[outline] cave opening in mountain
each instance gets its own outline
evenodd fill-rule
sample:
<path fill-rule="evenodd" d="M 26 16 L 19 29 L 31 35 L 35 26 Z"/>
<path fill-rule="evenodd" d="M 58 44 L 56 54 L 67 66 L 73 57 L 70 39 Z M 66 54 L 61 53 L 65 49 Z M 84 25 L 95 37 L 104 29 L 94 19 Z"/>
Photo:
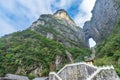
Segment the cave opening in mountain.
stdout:
<path fill-rule="evenodd" d="M 95 46 L 96 44 L 96 43 L 93 38 L 89 38 L 89 46 L 90 48 Z"/>

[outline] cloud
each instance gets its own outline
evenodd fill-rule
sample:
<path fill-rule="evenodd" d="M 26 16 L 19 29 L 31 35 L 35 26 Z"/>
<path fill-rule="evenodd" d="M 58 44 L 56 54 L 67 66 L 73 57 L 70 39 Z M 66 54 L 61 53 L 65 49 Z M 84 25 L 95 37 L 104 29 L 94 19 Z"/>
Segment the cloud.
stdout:
<path fill-rule="evenodd" d="M 66 10 L 70 8 L 73 1 L 74 0 L 61 0 L 57 1 L 59 0 L 54 0 L 54 3 L 56 4 L 53 4 L 55 8 L 56 7 L 58 9 L 65 9 Z"/>
<path fill-rule="evenodd" d="M 0 36 L 2 36 L 2 35 L 14 32 L 18 30 L 22 30 L 27 28 L 31 25 L 33 21 L 37 20 L 37 17 L 38 19 L 40 15 L 44 13 L 45 14 L 52 13 L 50 6 L 52 2 L 52 0 L 46 0 L 48 1 L 40 0 L 7 0 L 7 4 L 6 6 L 6 1 L 4 0 L 0 0 Z"/>
<path fill-rule="evenodd" d="M 18 0 L 17 3 L 19 3 L 22 7 L 26 8 L 28 13 L 25 15 L 28 16 L 31 20 L 31 18 L 35 19 L 33 18 L 37 18 L 42 14 L 47 14 L 52 13 L 51 6 L 51 5 L 53 1 L 54 0 L 45 0 L 47 1 L 43 0 Z"/>
<path fill-rule="evenodd" d="M 93 8 L 96 0 L 83 0 L 79 8 L 80 9 L 85 12 L 87 13 L 91 12 L 91 11 Z"/>
<path fill-rule="evenodd" d="M 9 23 L 1 19 L 0 20 L 0 36 L 4 36 L 3 35 L 11 33 L 16 31 L 16 29 Z"/>
<path fill-rule="evenodd" d="M 79 10 L 78 14 L 74 17 L 74 19 L 77 25 L 79 25 L 80 27 L 84 27 L 83 26 L 85 22 L 90 20 L 92 16 L 92 13 L 91 12 L 93 8 L 96 1 L 97 0 L 82 0 L 82 3 L 80 3 Z"/>

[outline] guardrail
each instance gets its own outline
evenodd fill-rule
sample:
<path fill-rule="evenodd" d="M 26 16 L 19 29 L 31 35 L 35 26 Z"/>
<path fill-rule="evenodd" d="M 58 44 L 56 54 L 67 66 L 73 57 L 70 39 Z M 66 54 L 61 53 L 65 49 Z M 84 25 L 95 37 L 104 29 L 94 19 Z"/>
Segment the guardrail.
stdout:
<path fill-rule="evenodd" d="M 95 71 L 92 75 L 87 78 L 87 80 L 90 80 L 96 76 L 100 71 L 108 69 L 113 69 L 115 68 L 111 65 L 112 66 L 108 66 L 98 67 L 97 71 Z"/>
<path fill-rule="evenodd" d="M 54 72 L 50 72 L 49 75 L 49 80 L 63 80 Z"/>

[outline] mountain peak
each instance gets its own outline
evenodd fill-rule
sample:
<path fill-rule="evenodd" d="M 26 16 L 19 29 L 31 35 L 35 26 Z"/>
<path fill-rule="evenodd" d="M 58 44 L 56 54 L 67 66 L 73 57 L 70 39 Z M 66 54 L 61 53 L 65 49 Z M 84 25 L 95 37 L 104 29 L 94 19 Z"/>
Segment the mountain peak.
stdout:
<path fill-rule="evenodd" d="M 56 18 L 65 20 L 69 23 L 73 25 L 75 25 L 75 23 L 70 17 L 67 12 L 63 9 L 59 9 L 61 10 L 57 10 L 54 14 L 54 18 L 55 16 Z"/>

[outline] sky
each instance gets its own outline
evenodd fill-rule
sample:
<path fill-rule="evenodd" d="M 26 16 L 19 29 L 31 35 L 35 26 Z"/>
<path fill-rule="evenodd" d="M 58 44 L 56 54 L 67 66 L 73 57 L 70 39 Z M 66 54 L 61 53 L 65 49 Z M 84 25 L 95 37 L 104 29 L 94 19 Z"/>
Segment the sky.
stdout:
<path fill-rule="evenodd" d="M 83 26 L 85 22 L 90 20 L 92 16 L 92 14 L 91 12 L 94 6 L 96 0 L 0 0 L 0 37 L 10 33 L 23 30 L 29 27 L 32 23 L 38 19 L 41 14 L 52 14 L 56 12 L 57 10 L 61 9 L 65 9 L 78 26 L 83 27 Z"/>

